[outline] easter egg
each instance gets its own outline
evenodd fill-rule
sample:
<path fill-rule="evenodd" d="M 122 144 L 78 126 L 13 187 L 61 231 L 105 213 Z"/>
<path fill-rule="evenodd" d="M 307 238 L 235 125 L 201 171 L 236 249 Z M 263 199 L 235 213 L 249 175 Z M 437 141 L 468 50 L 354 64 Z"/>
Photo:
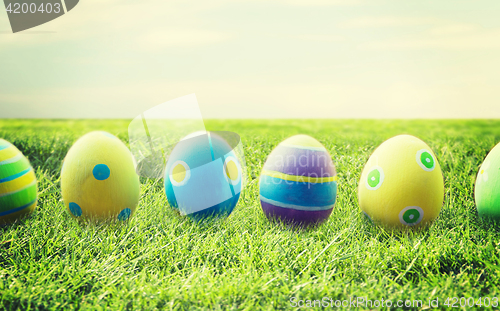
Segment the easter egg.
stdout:
<path fill-rule="evenodd" d="M 230 214 L 238 202 L 242 188 L 242 168 L 239 160 L 227 141 L 220 136 L 212 132 L 197 132 L 189 135 L 176 144 L 168 159 L 165 170 L 164 187 L 169 204 L 183 215 L 187 215 L 196 220 L 201 220 L 211 217 L 222 217 Z"/>
<path fill-rule="evenodd" d="M 337 177 L 335 168 L 330 155 L 323 145 L 315 139 L 306 135 L 297 135 L 289 138 L 280 143 L 271 153 L 265 163 L 260 178 L 259 190 L 261 206 L 266 216 L 270 219 L 280 219 L 287 223 L 302 225 L 308 225 L 325 221 L 331 213 L 336 202 L 337 186 Z"/>
<path fill-rule="evenodd" d="M 391 227 L 398 228 L 422 226 L 436 219 L 439 214 L 444 198 L 444 185 L 441 169 L 435 155 L 427 144 L 418 138 L 408 135 L 400 135 L 389 139 L 380 145 L 371 155 L 362 172 L 358 187 L 358 197 L 360 208 L 371 221 Z"/>
<path fill-rule="evenodd" d="M 477 175 L 475 187 L 475 199 L 478 212 L 481 217 L 486 217 L 498 220 L 500 220 L 500 144 L 498 144 L 489 153 L 481 166 Z"/>
<path fill-rule="evenodd" d="M 0 225 L 11 223 L 34 210 L 36 206 L 37 194 L 37 189 L 36 178 L 33 169 L 28 160 L 15 146 L 5 140 L 0 139 Z"/>
<path fill-rule="evenodd" d="M 111 134 L 101 131 L 95 131 L 87 134 L 78 139 L 70 149 L 64 160 L 61 175 L 61 187 L 63 200 L 66 207 L 75 218 L 88 218 L 100 220 L 110 219 L 127 220 L 136 209 L 139 199 L 140 185 L 138 176 L 135 170 L 133 157 L 123 142 Z"/>

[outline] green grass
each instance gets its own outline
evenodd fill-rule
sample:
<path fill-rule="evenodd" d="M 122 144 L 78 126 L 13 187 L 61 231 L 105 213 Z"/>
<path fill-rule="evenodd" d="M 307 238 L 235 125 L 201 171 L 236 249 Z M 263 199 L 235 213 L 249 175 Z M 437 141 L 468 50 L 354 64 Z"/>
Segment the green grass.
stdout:
<path fill-rule="evenodd" d="M 438 299 L 441 307 L 447 297 L 495 297 L 500 295 L 500 233 L 496 224 L 479 219 L 473 197 L 475 175 L 484 157 L 500 138 L 500 121 L 408 121 L 340 120 L 206 121 L 208 130 L 230 130 L 241 134 L 251 179 L 235 210 L 227 219 L 201 224 L 183 218 L 168 207 L 161 181 L 142 180 L 140 205 L 132 219 L 126 224 L 81 225 L 69 216 L 62 202 L 59 185 L 61 162 L 74 141 L 90 130 L 104 129 L 127 141 L 127 121 L 100 121 L 0 120 L 0 136 L 15 144 L 30 160 L 36 171 L 39 189 L 39 203 L 36 212 L 23 222 L 0 229 L 0 309 L 124 309 L 128 310 L 179 309 L 232 309 L 244 310 L 293 308 L 289 299 L 344 299 L 363 297 L 374 300 L 422 299 L 426 305 L 429 299 Z M 394 233 L 372 225 L 364 219 L 357 203 L 356 188 L 363 165 L 373 150 L 386 139 L 401 133 L 413 134 L 425 140 L 438 156 L 445 179 L 445 203 L 438 219 L 429 229 L 421 232 Z M 268 221 L 262 212 L 258 198 L 258 176 L 267 155 L 284 138 L 299 133 L 310 134 L 322 142 L 331 153 L 338 171 L 339 193 L 334 211 L 326 223 L 310 230 L 297 230 Z"/>

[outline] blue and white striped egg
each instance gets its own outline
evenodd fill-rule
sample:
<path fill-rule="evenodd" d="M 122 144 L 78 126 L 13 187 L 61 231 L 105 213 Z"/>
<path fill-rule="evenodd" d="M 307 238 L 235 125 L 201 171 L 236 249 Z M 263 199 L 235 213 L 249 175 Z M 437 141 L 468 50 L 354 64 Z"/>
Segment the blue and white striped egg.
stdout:
<path fill-rule="evenodd" d="M 165 170 L 165 181 L 164 186 L 169 205 L 179 210 L 181 214 L 186 215 L 197 220 L 201 220 L 210 217 L 228 216 L 233 210 L 239 199 L 242 188 L 242 169 L 238 159 L 230 145 L 221 137 L 211 132 L 198 132 L 187 136 L 176 145 L 168 159 Z"/>

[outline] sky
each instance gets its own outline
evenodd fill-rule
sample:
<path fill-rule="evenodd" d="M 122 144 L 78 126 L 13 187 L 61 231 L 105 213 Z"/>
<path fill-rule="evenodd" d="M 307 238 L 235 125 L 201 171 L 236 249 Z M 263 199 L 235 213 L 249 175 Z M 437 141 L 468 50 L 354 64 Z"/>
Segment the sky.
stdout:
<path fill-rule="evenodd" d="M 196 94 L 203 118 L 500 118 L 500 0 L 478 1 L 318 0 L 140 0 L 84 0 L 64 16 L 32 29 L 12 34 L 6 11 L 0 8 L 0 118 L 132 118 L 161 103 L 189 94 Z"/>

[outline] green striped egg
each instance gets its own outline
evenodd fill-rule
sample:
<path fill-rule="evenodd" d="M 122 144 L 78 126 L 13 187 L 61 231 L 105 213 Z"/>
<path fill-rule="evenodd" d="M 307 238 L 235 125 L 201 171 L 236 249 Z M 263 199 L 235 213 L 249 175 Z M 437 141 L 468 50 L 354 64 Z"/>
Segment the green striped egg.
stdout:
<path fill-rule="evenodd" d="M 11 223 L 28 213 L 34 210 L 36 206 L 37 194 L 37 189 L 36 178 L 34 171 L 27 158 L 13 145 L 4 139 L 0 139 L 0 225 Z"/>

